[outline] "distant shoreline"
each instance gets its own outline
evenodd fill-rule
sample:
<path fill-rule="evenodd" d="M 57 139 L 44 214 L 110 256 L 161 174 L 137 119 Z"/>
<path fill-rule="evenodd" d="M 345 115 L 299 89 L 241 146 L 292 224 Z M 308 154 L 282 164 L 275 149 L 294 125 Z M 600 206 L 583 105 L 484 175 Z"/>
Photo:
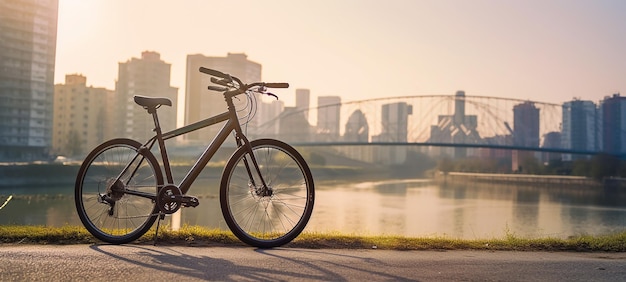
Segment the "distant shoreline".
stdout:
<path fill-rule="evenodd" d="M 31 164 L 7 165 L 0 165 L 0 189 L 8 187 L 19 187 L 37 185 L 74 185 L 78 171 L 80 167 L 80 163 L 65 164 L 59 163 L 29 163 Z M 369 181 L 373 179 L 389 178 L 386 171 L 377 172 L 359 167 L 331 166 L 312 166 L 311 168 L 315 181 L 332 181 L 336 179 L 342 181 L 360 179 L 364 181 Z M 200 177 L 206 177 L 220 179 L 223 169 L 223 165 L 208 165 L 203 171 Z M 176 179 L 176 175 L 185 176 L 191 165 L 181 165 L 177 166 L 172 166 L 173 173 Z"/>
<path fill-rule="evenodd" d="M 473 182 L 480 183 L 503 184 L 539 186 L 544 187 L 558 185 L 567 185 L 572 187 L 621 188 L 626 187 L 626 179 L 616 178 L 612 178 L 606 179 L 602 182 L 587 177 L 579 176 L 555 175 L 510 174 L 475 173 L 458 172 L 448 172 L 448 174 L 440 173 L 435 174 L 435 179 L 440 182 Z"/>

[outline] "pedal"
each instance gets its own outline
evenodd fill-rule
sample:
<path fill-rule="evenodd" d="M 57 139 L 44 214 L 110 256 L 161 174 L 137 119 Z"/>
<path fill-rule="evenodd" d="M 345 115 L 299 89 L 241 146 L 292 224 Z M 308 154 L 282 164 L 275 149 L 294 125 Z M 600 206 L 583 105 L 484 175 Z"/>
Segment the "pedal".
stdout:
<path fill-rule="evenodd" d="M 181 203 L 183 207 L 195 207 L 199 205 L 199 199 L 193 196 L 184 195 L 181 200 Z"/>

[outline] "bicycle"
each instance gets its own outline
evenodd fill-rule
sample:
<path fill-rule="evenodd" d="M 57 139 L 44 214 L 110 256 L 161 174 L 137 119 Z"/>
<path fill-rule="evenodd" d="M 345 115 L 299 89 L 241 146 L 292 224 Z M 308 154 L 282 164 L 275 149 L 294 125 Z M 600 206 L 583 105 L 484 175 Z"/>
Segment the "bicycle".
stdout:
<path fill-rule="evenodd" d="M 157 109 L 162 106 L 171 106 L 171 101 L 165 98 L 134 96 L 134 101 L 152 115 L 155 135 L 143 144 L 132 139 L 118 138 L 104 142 L 89 153 L 80 167 L 75 184 L 75 204 L 80 220 L 91 234 L 102 241 L 114 244 L 125 244 L 137 239 L 147 232 L 158 218 L 155 236 L 155 243 L 158 236 L 159 223 L 167 215 L 174 213 L 182 207 L 195 207 L 200 203 L 195 196 L 186 195 L 194 181 L 233 131 L 237 147 L 225 165 L 220 182 L 220 202 L 222 214 L 229 228 L 237 238 L 247 244 L 262 248 L 278 247 L 290 242 L 302 232 L 311 217 L 314 204 L 314 183 L 310 169 L 301 154 L 288 144 L 274 139 L 261 139 L 249 141 L 243 131 L 232 99 L 243 93 L 249 97 L 255 93 L 277 96 L 268 92 L 267 88 L 288 88 L 288 83 L 268 83 L 260 82 L 245 84 L 238 78 L 218 71 L 202 67 L 198 71 L 211 76 L 210 90 L 221 92 L 225 99 L 227 111 L 194 123 L 163 133 L 159 123 Z M 226 122 L 179 184 L 175 186 L 166 147 L 163 141 L 222 122 Z M 156 144 L 160 153 L 162 165 L 151 150 Z"/>

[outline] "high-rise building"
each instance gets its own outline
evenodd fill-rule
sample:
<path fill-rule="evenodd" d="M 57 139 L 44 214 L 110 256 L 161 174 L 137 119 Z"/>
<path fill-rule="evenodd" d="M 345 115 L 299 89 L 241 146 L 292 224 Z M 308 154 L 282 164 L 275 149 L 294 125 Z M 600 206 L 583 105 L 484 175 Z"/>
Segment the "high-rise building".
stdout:
<path fill-rule="evenodd" d="M 369 127 L 367 119 L 364 113 L 360 110 L 355 110 L 350 116 L 346 124 L 343 139 L 344 142 L 369 143 Z M 366 162 L 374 162 L 374 147 L 370 146 L 340 146 L 337 150 L 347 157 L 353 159 Z"/>
<path fill-rule="evenodd" d="M 285 107 L 279 118 L 279 122 L 280 134 L 279 139 L 280 139 L 286 142 L 312 142 L 311 138 L 314 132 L 311 126 L 305 118 L 303 112 L 299 111 L 294 107 Z"/>
<path fill-rule="evenodd" d="M 550 133 L 546 133 L 544 137 L 544 141 L 542 145 L 542 148 L 551 149 L 556 149 L 561 148 L 561 132 L 548 132 Z M 562 154 L 558 153 L 544 152 L 542 155 L 543 162 L 548 162 L 556 160 L 561 160 L 562 158 Z"/>
<path fill-rule="evenodd" d="M 439 115 L 437 125 L 431 125 L 429 142 L 436 143 L 473 144 L 477 144 L 483 142 L 477 130 L 478 124 L 477 115 L 466 115 L 465 110 L 465 91 L 456 91 L 454 98 L 454 113 L 451 115 Z M 435 148 L 430 150 L 436 154 L 448 154 L 454 157 L 466 157 L 468 148 L 456 147 L 454 148 Z"/>
<path fill-rule="evenodd" d="M 316 136 L 319 141 L 338 141 L 340 134 L 340 119 L 341 101 L 341 97 L 337 96 L 318 96 L 318 102 Z"/>
<path fill-rule="evenodd" d="M 513 106 L 513 128 L 512 132 L 513 138 L 513 145 L 523 147 L 527 147 L 538 148 L 540 143 L 540 111 L 533 102 L 527 101 L 526 102 Z M 523 163 L 527 160 L 536 157 L 534 152 L 528 151 L 513 150 L 511 155 L 512 161 L 512 170 L 518 172 L 525 173 L 527 168 L 523 168 Z M 508 123 L 505 124 L 509 130 Z"/>
<path fill-rule="evenodd" d="M 562 126 L 561 143 L 563 148 L 568 149 L 582 151 L 594 151 L 598 150 L 597 128 L 598 119 L 597 118 L 597 111 L 595 103 L 591 101 L 573 100 L 562 105 Z M 567 154 L 563 156 L 564 160 L 571 160 L 577 158 L 579 155 L 571 155 Z"/>
<path fill-rule="evenodd" d="M 34 160 L 47 158 L 51 146 L 54 84 L 54 75 L 56 48 L 58 5 L 58 0 L 14 0 L 12 1 L 0 1 L 0 160 Z"/>
<path fill-rule="evenodd" d="M 259 125 L 258 130 L 258 134 L 267 137 L 271 137 L 275 138 L 279 135 L 280 131 L 280 124 L 279 117 L 284 110 L 284 102 L 280 100 L 274 100 L 268 103 L 263 103 L 262 107 L 259 107 L 258 115 Z"/>
<path fill-rule="evenodd" d="M 397 102 L 399 103 L 384 104 L 382 107 L 382 114 L 381 118 L 382 126 L 382 131 L 380 135 L 372 137 L 374 142 L 407 142 L 408 130 L 408 116 L 412 114 L 412 106 L 407 104 L 406 102 Z"/>
<path fill-rule="evenodd" d="M 513 109 L 514 114 L 513 119 L 514 119 L 513 130 L 513 142 L 515 146 L 529 147 L 538 148 L 540 141 L 540 123 L 539 110 L 534 103 L 528 101 L 514 106 Z"/>
<path fill-rule="evenodd" d="M 262 68 L 261 64 L 248 60 L 247 55 L 240 53 L 228 53 L 226 57 L 210 57 L 199 54 L 187 55 L 185 102 L 185 124 L 191 124 L 226 111 L 226 104 L 222 95 L 216 92 L 207 90 L 207 87 L 214 84 L 210 82 L 210 76 L 199 72 L 199 68 L 203 67 L 220 71 L 239 78 L 245 83 L 259 82 L 261 79 Z M 235 99 L 236 107 L 242 111 L 237 113 L 243 121 L 248 123 L 246 128 L 249 135 L 255 135 L 259 122 L 256 118 L 249 121 L 244 117 L 250 113 L 249 110 L 255 108 L 247 106 L 248 100 L 241 96 L 239 100 Z M 211 140 L 219 130 L 221 126 L 213 126 L 186 134 L 186 138 L 190 140 Z M 261 99 L 257 97 L 258 107 L 263 107 Z"/>
<path fill-rule="evenodd" d="M 160 59 L 160 54 L 152 51 L 143 51 L 141 58 L 132 58 L 126 62 L 119 64 L 119 68 L 118 79 L 116 83 L 116 93 L 119 110 L 117 117 L 119 118 L 116 123 L 118 130 L 117 134 L 127 137 L 143 141 L 154 135 L 154 125 L 152 117 L 145 109 L 135 103 L 133 98 L 135 95 L 155 97 L 162 97 L 169 98 L 172 102 L 172 107 L 164 106 L 159 108 L 158 112 L 160 124 L 164 132 L 175 129 L 177 122 L 177 104 L 178 88 L 170 86 L 170 82 L 171 64 L 165 62 Z"/>
<path fill-rule="evenodd" d="M 412 114 L 412 106 L 407 104 L 406 102 L 397 102 L 399 103 L 384 104 L 382 107 L 382 114 L 381 118 L 382 128 L 382 132 L 378 135 L 372 137 L 372 142 L 407 142 L 408 130 L 408 116 Z M 405 162 L 407 154 L 407 148 L 404 146 L 385 146 L 375 150 L 374 156 L 374 160 L 378 163 L 389 165 L 390 164 L 400 164 Z"/>
<path fill-rule="evenodd" d="M 345 126 L 345 130 L 343 138 L 345 142 L 358 142 L 365 143 L 369 142 L 369 128 L 367 120 L 365 116 L 361 110 L 355 110 L 348 119 L 348 120 Z"/>
<path fill-rule="evenodd" d="M 615 94 L 611 97 L 606 97 L 602 102 L 600 107 L 601 112 L 599 128 L 601 131 L 600 137 L 602 145 L 600 149 L 607 153 L 618 154 L 626 153 L 626 97 L 623 97 L 619 94 Z"/>
<path fill-rule="evenodd" d="M 56 155 L 61 155 L 71 157 L 81 157 L 106 139 L 112 138 L 112 119 L 113 115 L 107 112 L 116 107 L 113 105 L 114 91 L 103 88 L 97 88 L 90 86 L 86 86 L 86 77 L 75 74 L 73 75 L 66 75 L 65 84 L 59 84 L 55 85 L 54 99 L 54 110 L 52 140 L 52 153 Z"/>
<path fill-rule="evenodd" d="M 310 107 L 310 90 L 308 89 L 296 89 L 296 110 L 301 111 L 303 111 L 305 119 L 309 122 L 309 114 L 308 110 Z"/>

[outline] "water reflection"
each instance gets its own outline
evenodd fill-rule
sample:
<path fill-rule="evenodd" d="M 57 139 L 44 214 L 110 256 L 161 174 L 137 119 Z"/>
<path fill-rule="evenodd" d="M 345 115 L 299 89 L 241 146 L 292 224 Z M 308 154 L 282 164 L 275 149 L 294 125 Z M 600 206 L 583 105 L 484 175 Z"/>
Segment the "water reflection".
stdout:
<path fill-rule="evenodd" d="M 468 239 L 502 237 L 508 233 L 524 237 L 565 237 L 584 234 L 597 235 L 623 231 L 626 227 L 626 191 L 585 188 L 516 186 L 512 185 L 493 185 L 465 183 L 459 184 L 448 183 L 440 184 L 418 179 L 414 180 L 370 182 L 351 184 L 318 184 L 314 212 L 306 231 L 329 232 L 336 231 L 349 234 L 370 235 L 443 236 Z M 73 187 L 67 186 L 52 187 L 32 187 L 0 190 L 0 202 L 11 194 L 15 196 L 0 212 L 0 224 L 20 224 L 53 226 L 80 225 L 73 203 Z M 205 226 L 211 228 L 227 229 L 221 214 L 217 181 L 213 179 L 206 179 L 192 187 L 191 193 L 199 197 L 201 203 L 198 207 L 182 209 L 182 224 Z"/>

